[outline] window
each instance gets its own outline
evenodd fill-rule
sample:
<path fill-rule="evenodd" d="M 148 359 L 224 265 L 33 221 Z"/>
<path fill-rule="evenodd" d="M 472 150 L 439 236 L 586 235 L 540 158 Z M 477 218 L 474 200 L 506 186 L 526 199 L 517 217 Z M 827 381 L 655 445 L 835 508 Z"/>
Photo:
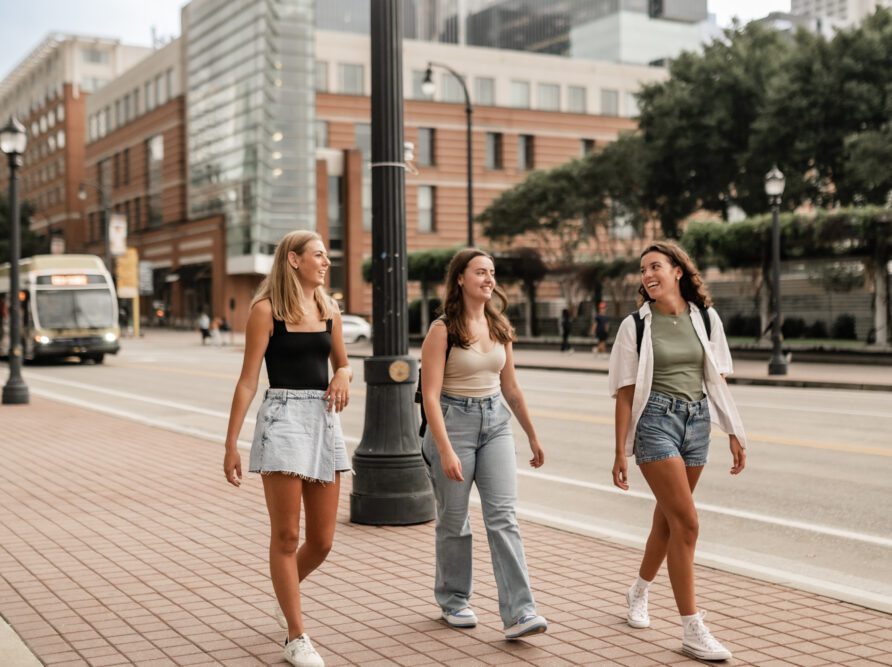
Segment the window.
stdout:
<path fill-rule="evenodd" d="M 60 129 L 57 133 L 56 138 L 57 148 L 61 149 L 65 147 L 66 140 L 65 131 Z"/>
<path fill-rule="evenodd" d="M 316 120 L 315 123 L 315 136 L 316 148 L 327 147 L 328 145 L 328 123 L 325 121 Z"/>
<path fill-rule="evenodd" d="M 107 64 L 109 60 L 109 55 L 107 51 L 94 48 L 85 48 L 81 49 L 83 61 L 87 63 L 102 64 Z"/>
<path fill-rule="evenodd" d="M 157 106 L 163 105 L 168 101 L 167 96 L 168 91 L 164 76 L 160 74 L 155 77 L 156 99 Z"/>
<path fill-rule="evenodd" d="M 164 75 L 165 99 L 167 101 L 174 98 L 173 81 L 173 68 L 168 68 Z"/>
<path fill-rule="evenodd" d="M 518 140 L 518 170 L 523 171 L 533 170 L 534 166 L 534 137 L 531 135 L 519 135 Z"/>
<path fill-rule="evenodd" d="M 495 82 L 493 78 L 483 77 L 478 77 L 475 81 L 475 104 L 485 106 L 495 106 Z"/>
<path fill-rule="evenodd" d="M 55 113 L 54 110 L 50 110 L 47 115 L 48 123 L 48 127 L 50 128 L 54 127 L 56 121 L 55 117 Z"/>
<path fill-rule="evenodd" d="M 355 134 L 356 146 L 360 149 L 363 159 L 362 194 L 363 220 L 363 229 L 367 231 L 371 229 L 371 217 L 372 211 L 371 194 L 371 170 L 369 167 L 371 156 L 371 126 L 367 123 L 357 123 L 355 126 Z"/>
<path fill-rule="evenodd" d="M 619 111 L 619 98 L 618 91 L 610 89 L 601 89 L 601 115 L 612 116 L 617 116 Z"/>
<path fill-rule="evenodd" d="M 426 70 L 412 70 L 412 98 L 420 100 L 433 100 L 433 95 L 426 95 L 423 90 L 422 85 L 426 75 Z"/>
<path fill-rule="evenodd" d="M 56 115 L 58 120 L 60 123 L 64 121 L 65 115 L 65 109 L 63 105 L 60 105 L 57 109 Z"/>
<path fill-rule="evenodd" d="M 538 86 L 538 108 L 543 110 L 560 111 L 560 85 L 556 84 L 550 84 L 540 83 Z"/>
<path fill-rule="evenodd" d="M 450 73 L 444 73 L 441 78 L 442 86 L 442 94 L 441 98 L 443 102 L 460 103 L 465 102 L 465 96 L 463 91 L 462 84 L 455 76 Z"/>
<path fill-rule="evenodd" d="M 520 108 L 530 108 L 530 86 L 529 82 L 523 81 L 512 80 L 510 84 L 510 106 Z"/>
<path fill-rule="evenodd" d="M 136 198 L 133 202 L 133 208 L 132 206 L 133 216 L 133 228 L 136 230 L 141 229 L 142 225 L 141 214 L 141 198 Z"/>
<path fill-rule="evenodd" d="M 626 92 L 625 95 L 625 117 L 635 117 L 639 115 L 638 99 L 636 93 Z"/>
<path fill-rule="evenodd" d="M 131 111 L 131 99 L 129 93 L 124 96 L 123 101 L 123 109 L 124 123 L 128 123 L 132 118 Z"/>
<path fill-rule="evenodd" d="M 315 90 L 318 92 L 329 92 L 328 75 L 328 63 L 324 61 L 319 61 L 317 60 L 315 64 Z"/>
<path fill-rule="evenodd" d="M 130 158 L 129 147 L 123 151 L 122 158 L 122 184 L 127 185 L 129 184 L 130 169 L 129 168 Z"/>
<path fill-rule="evenodd" d="M 155 105 L 154 100 L 155 100 L 153 83 L 149 81 L 144 84 L 144 99 L 146 107 L 146 112 L 153 110 Z"/>
<path fill-rule="evenodd" d="M 164 155 L 164 148 L 163 135 L 155 135 L 146 141 L 146 189 L 148 194 L 147 199 L 147 222 L 150 227 L 159 226 L 162 222 L 162 167 Z"/>
<path fill-rule="evenodd" d="M 434 213 L 435 191 L 435 187 L 431 186 L 418 186 L 417 190 L 418 196 L 418 231 L 422 233 L 431 233 L 435 231 L 435 217 Z"/>
<path fill-rule="evenodd" d="M 120 174 L 120 154 L 116 152 L 113 156 L 113 189 L 117 189 L 121 185 Z"/>
<path fill-rule="evenodd" d="M 139 103 L 139 87 L 133 89 L 132 93 L 131 93 L 133 105 L 133 112 L 134 118 L 140 114 Z"/>
<path fill-rule="evenodd" d="M 114 127 L 116 128 L 120 127 L 123 123 L 122 104 L 120 99 L 115 101 L 114 108 Z"/>
<path fill-rule="evenodd" d="M 500 169 L 503 167 L 502 156 L 502 142 L 503 136 L 501 133 L 487 132 L 485 138 L 485 167 L 488 169 Z"/>
<path fill-rule="evenodd" d="M 338 92 L 342 94 L 355 95 L 364 95 L 364 65 L 340 63 L 338 66 Z"/>
<path fill-rule="evenodd" d="M 418 166 L 431 166 L 436 163 L 435 156 L 435 128 L 419 128 L 418 133 L 418 144 L 416 154 Z"/>
<path fill-rule="evenodd" d="M 595 148 L 595 139 L 581 139 L 581 155 L 583 156 L 588 155 L 594 152 Z"/>
<path fill-rule="evenodd" d="M 586 88 L 578 86 L 568 86 L 568 111 L 575 113 L 587 113 L 586 94 Z"/>

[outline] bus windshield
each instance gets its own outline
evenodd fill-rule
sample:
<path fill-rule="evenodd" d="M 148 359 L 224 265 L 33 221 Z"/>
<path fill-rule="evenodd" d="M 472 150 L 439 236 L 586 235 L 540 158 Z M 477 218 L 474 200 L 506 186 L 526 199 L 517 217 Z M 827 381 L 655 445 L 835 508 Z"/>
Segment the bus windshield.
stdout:
<path fill-rule="evenodd" d="M 82 290 L 67 289 L 63 290 L 36 290 L 37 315 L 41 328 L 52 329 L 106 328 L 114 326 L 114 317 L 111 293 L 107 290 L 99 289 L 88 289 Z"/>

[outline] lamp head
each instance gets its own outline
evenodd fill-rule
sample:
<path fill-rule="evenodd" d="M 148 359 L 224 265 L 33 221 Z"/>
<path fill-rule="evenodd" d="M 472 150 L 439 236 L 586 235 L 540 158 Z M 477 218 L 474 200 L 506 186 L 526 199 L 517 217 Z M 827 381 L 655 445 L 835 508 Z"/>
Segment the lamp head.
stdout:
<path fill-rule="evenodd" d="M 432 66 L 429 64 L 426 70 L 424 78 L 421 85 L 421 89 L 423 94 L 428 97 L 433 97 L 436 87 L 432 78 Z"/>
<path fill-rule="evenodd" d="M 17 156 L 24 153 L 27 143 L 27 134 L 24 126 L 12 115 L 7 124 L 0 131 L 0 151 L 9 156 Z"/>
<path fill-rule="evenodd" d="M 765 191 L 768 196 L 774 198 L 779 198 L 783 194 L 785 186 L 785 179 L 783 174 L 775 164 L 772 168 L 765 176 Z"/>

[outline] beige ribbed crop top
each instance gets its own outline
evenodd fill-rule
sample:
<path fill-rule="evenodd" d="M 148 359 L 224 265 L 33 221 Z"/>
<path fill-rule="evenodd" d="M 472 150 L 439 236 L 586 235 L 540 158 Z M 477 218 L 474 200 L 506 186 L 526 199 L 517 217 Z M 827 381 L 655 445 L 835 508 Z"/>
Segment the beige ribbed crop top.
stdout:
<path fill-rule="evenodd" d="M 481 352 L 473 346 L 465 349 L 457 345 L 452 347 L 444 369 L 442 392 L 450 395 L 479 398 L 497 394 L 500 390 L 500 373 L 506 362 L 505 346 L 497 341 L 488 352 Z"/>

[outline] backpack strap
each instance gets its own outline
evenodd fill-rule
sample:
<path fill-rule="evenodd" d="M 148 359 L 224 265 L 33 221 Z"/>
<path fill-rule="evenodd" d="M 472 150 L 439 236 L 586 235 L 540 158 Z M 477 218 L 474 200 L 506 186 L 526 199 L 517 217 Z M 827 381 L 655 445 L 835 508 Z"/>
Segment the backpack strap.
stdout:
<path fill-rule="evenodd" d="M 711 340 L 711 320 L 709 315 L 708 308 L 704 305 L 698 303 L 698 307 L 703 320 L 707 338 L 709 340 Z"/>

